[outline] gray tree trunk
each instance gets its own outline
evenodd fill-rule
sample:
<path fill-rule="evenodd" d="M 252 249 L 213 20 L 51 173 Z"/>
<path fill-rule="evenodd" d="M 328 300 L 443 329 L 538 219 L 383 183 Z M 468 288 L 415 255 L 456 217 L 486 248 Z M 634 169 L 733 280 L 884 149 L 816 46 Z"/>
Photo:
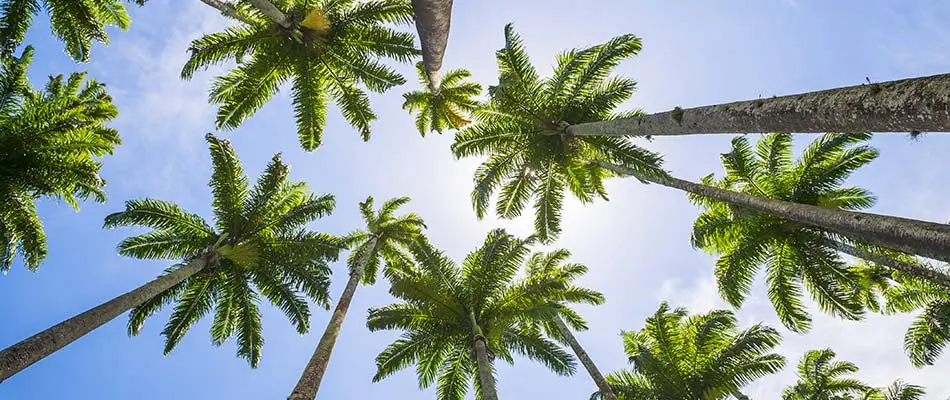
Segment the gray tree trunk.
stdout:
<path fill-rule="evenodd" d="M 252 5 L 259 10 L 270 19 L 282 27 L 288 29 L 292 27 L 292 21 L 269 0 L 246 0 Z"/>
<path fill-rule="evenodd" d="M 560 331 L 561 335 L 568 343 L 582 364 L 586 368 L 599 390 L 604 400 L 617 400 L 616 396 L 602 374 L 584 349 L 577 340 L 569 328 L 560 317 L 556 316 L 554 320 Z"/>
<path fill-rule="evenodd" d="M 950 132 L 950 73 L 932 76 L 853 86 L 786 96 L 759 99 L 685 109 L 679 109 L 632 118 L 572 125 L 567 128 L 567 133 L 577 136 L 607 135 L 668 136 L 696 134 L 716 134 L 787 132 L 796 133 L 853 132 Z"/>
<path fill-rule="evenodd" d="M 252 22 L 240 16 L 232 4 L 219 0 L 199 0 L 203 3 L 217 9 L 220 13 L 226 17 L 237 20 L 243 22 L 247 24 L 252 24 Z"/>
<path fill-rule="evenodd" d="M 416 26 L 420 39 L 423 56 L 423 64 L 428 75 L 430 88 L 434 93 L 438 94 L 440 89 L 441 81 L 440 71 L 450 29 L 451 13 L 453 0 L 412 0 L 412 6 L 415 14 Z"/>
<path fill-rule="evenodd" d="M 476 357 L 478 367 L 479 381 L 483 396 L 483 400 L 498 400 L 496 385 L 493 374 L 492 365 L 488 355 L 488 349 L 482 332 L 476 321 L 473 310 L 469 314 L 473 332 L 473 346 Z"/>
<path fill-rule="evenodd" d="M 728 203 L 732 205 L 821 228 L 873 244 L 929 258 L 950 262 L 950 225 L 890 216 L 821 207 L 769 199 L 721 189 L 670 177 L 647 176 L 616 165 L 600 162 L 600 166 L 622 175 L 633 176 L 643 181 L 655 183 Z"/>
<path fill-rule="evenodd" d="M 194 259 L 185 266 L 166 275 L 161 276 L 146 284 L 75 316 L 0 351 L 0 382 L 8 378 L 60 349 L 142 303 L 179 283 L 203 269 L 208 263 L 208 259 L 203 256 Z"/>
<path fill-rule="evenodd" d="M 311 400 L 316 397 L 319 387 L 326 372 L 331 355 L 351 302 L 362 278 L 365 267 L 374 254 L 378 239 L 374 236 L 370 240 L 367 252 L 364 256 L 350 273 L 349 279 L 324 332 L 312 356 L 304 370 L 288 400 Z"/>
<path fill-rule="evenodd" d="M 925 265 L 913 263 L 897 259 L 862 249 L 840 241 L 828 239 L 825 241 L 830 247 L 842 253 L 899 271 L 915 278 L 927 281 L 950 289 L 950 275 Z"/>

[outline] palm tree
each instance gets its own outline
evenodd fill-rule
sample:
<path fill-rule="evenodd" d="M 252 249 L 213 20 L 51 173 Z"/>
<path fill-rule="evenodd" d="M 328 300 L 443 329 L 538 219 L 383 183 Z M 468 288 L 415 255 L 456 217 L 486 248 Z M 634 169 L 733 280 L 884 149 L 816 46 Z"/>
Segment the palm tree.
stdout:
<path fill-rule="evenodd" d="M 348 259 L 349 279 L 320 341 L 288 400 L 310 400 L 315 398 L 329 363 L 330 357 L 352 299 L 360 282 L 369 285 L 375 283 L 381 260 L 387 263 L 397 263 L 411 258 L 408 248 L 420 239 L 425 225 L 422 219 L 413 212 L 399 216 L 393 215 L 399 208 L 411 200 L 407 197 L 394 198 L 385 202 L 379 211 L 373 211 L 373 198 L 369 197 L 358 206 L 366 224 L 366 229 L 353 232 L 347 238 L 354 249 Z"/>
<path fill-rule="evenodd" d="M 441 85 L 440 71 L 450 29 L 452 0 L 412 0 L 412 4 L 416 26 L 420 39 L 425 70 L 429 78 L 428 83 L 431 90 L 437 94 L 440 90 Z"/>
<path fill-rule="evenodd" d="M 858 85 L 791 95 L 734 102 L 684 109 L 677 107 L 669 111 L 620 119 L 564 126 L 566 133 L 576 136 L 601 135 L 664 136 L 671 135 L 756 133 L 769 132 L 818 133 L 831 132 L 908 132 L 915 135 L 925 132 L 950 132 L 950 73 L 932 76 Z"/>
<path fill-rule="evenodd" d="M 607 380 L 620 400 L 687 400 L 696 399 L 717 400 L 729 397 L 744 398 L 740 388 L 755 380 L 779 371 L 785 366 L 785 358 L 778 354 L 769 352 L 781 342 L 781 336 L 775 329 L 758 324 L 744 330 L 737 330 L 735 314 L 727 310 L 714 310 L 705 314 L 689 315 L 684 307 L 672 310 L 664 301 L 653 316 L 647 318 L 643 330 L 623 332 L 624 350 L 633 366 L 633 370 L 624 370 L 608 375 Z M 603 398 L 598 391 L 591 399 Z"/>
<path fill-rule="evenodd" d="M 116 26 L 125 30 L 129 28 L 130 20 L 122 1 L 117 0 L 4 0 L 0 7 L 0 53 L 10 55 L 24 39 L 27 31 L 32 24 L 34 16 L 40 12 L 41 7 L 45 7 L 50 15 L 50 26 L 54 35 L 65 42 L 67 54 L 77 61 L 83 62 L 88 61 L 93 41 L 105 44 L 110 43 L 105 28 L 109 26 Z M 142 6 L 146 0 L 125 0 Z"/>
<path fill-rule="evenodd" d="M 385 23 L 410 23 L 412 14 L 409 3 L 402 0 L 377 0 L 365 2 L 323 0 L 319 1 L 291 0 L 279 2 L 284 10 L 279 10 L 267 0 L 259 0 L 250 3 L 264 3 L 283 15 L 276 17 L 257 8 L 238 4 L 231 16 L 227 7 L 218 8 L 224 13 L 245 23 L 220 32 L 206 35 L 190 43 L 191 57 L 183 67 L 182 77 L 189 80 L 198 69 L 229 62 L 236 62 L 238 66 L 212 82 L 210 101 L 220 105 L 216 122 L 218 129 L 235 129 L 275 95 L 283 83 L 291 81 L 291 99 L 294 106 L 300 142 L 304 150 L 311 151 L 320 146 L 329 98 L 334 99 L 345 119 L 359 130 L 364 141 L 370 138 L 370 123 L 377 118 L 370 107 L 368 96 L 358 85 L 375 92 L 381 92 L 406 82 L 402 76 L 380 62 L 383 57 L 405 62 L 420 53 L 413 46 L 413 35 L 386 27 Z M 282 18 L 279 23 L 272 18 Z"/>
<path fill-rule="evenodd" d="M 110 153 L 121 141 L 116 130 L 105 126 L 119 114 L 104 85 L 93 80 L 85 80 L 86 73 L 72 73 L 67 77 L 61 76 L 51 77 L 43 90 L 34 90 L 27 78 L 27 70 L 33 57 L 33 48 L 27 46 L 20 57 L 0 56 L 0 200 L 0 272 L 7 272 L 19 252 L 30 270 L 36 270 L 46 255 L 46 237 L 34 202 L 41 197 L 59 198 L 78 210 L 79 200 L 92 199 L 98 202 L 105 202 L 104 181 L 99 175 L 101 165 L 98 158 Z"/>
<path fill-rule="evenodd" d="M 898 380 L 885 388 L 879 388 L 873 390 L 865 396 L 866 399 L 871 400 L 920 400 L 927 394 L 923 387 L 916 385 L 908 384 L 900 380 Z"/>
<path fill-rule="evenodd" d="M 472 122 L 465 117 L 470 114 L 478 107 L 478 102 L 473 98 L 481 93 L 481 87 L 478 83 L 466 81 L 471 75 L 469 71 L 462 69 L 456 69 L 448 72 L 442 81 L 440 90 L 436 93 L 430 89 L 410 92 L 403 95 L 404 99 L 403 108 L 416 115 L 416 126 L 423 138 L 428 131 L 435 131 L 441 134 L 445 129 L 459 129 Z M 428 88 L 428 78 L 421 62 L 416 65 L 420 82 L 423 86 Z"/>
<path fill-rule="evenodd" d="M 580 362 L 588 372 L 605 400 L 617 400 L 617 398 L 596 365 L 574 335 L 572 330 L 587 330 L 587 323 L 577 312 L 571 309 L 565 303 L 559 311 L 561 315 L 555 315 L 549 320 L 541 322 L 541 326 L 547 336 L 570 347 Z M 560 279 L 569 290 L 588 293 L 583 299 L 590 305 L 601 305 L 604 301 L 603 293 L 573 285 L 576 279 L 584 275 L 587 271 L 587 267 L 581 264 L 563 262 L 570 257 L 570 251 L 563 249 L 559 249 L 548 253 L 538 252 L 531 255 L 526 264 L 527 276 L 542 277 L 546 276 L 550 279 Z"/>
<path fill-rule="evenodd" d="M 281 162 L 279 154 L 274 157 L 252 189 L 229 142 L 208 135 L 213 167 L 211 182 L 215 225 L 210 225 L 200 216 L 186 212 L 173 203 L 152 199 L 128 200 L 125 210 L 105 217 L 105 227 L 140 226 L 151 228 L 150 232 L 124 239 L 118 246 L 119 254 L 142 259 L 183 259 L 152 281 L 0 351 L 0 380 L 5 379 L 76 340 L 126 311 L 131 310 L 128 326 L 129 335 L 139 334 L 146 319 L 171 302 L 176 305 L 162 333 L 166 339 L 164 352 L 169 354 L 193 324 L 210 312 L 214 314 L 211 330 L 212 343 L 218 345 L 236 336 L 239 356 L 248 360 L 252 367 L 257 367 L 263 344 L 260 315 L 257 304 L 261 295 L 282 310 L 300 334 L 308 332 L 310 312 L 304 295 L 324 306 L 328 306 L 329 269 L 326 262 L 336 258 L 342 245 L 339 238 L 305 229 L 306 224 L 330 213 L 335 205 L 332 195 L 312 195 L 304 183 L 288 181 L 289 167 Z"/>
<path fill-rule="evenodd" d="M 533 239 L 517 239 L 500 228 L 489 233 L 483 245 L 467 255 L 460 267 L 426 242 L 412 248 L 414 264 L 388 270 L 391 286 L 390 293 L 404 302 L 370 310 L 368 326 L 372 331 L 398 329 L 404 331 L 401 337 L 386 348 L 376 359 L 378 370 L 373 380 L 378 381 L 415 363 L 420 387 L 426 388 L 436 383 L 439 400 L 462 400 L 467 393 L 469 382 L 474 380 L 477 398 L 488 400 L 497 400 L 493 363 L 496 358 L 513 364 L 513 352 L 542 363 L 559 375 L 572 375 L 576 368 L 572 357 L 534 327 L 537 323 L 558 313 L 561 302 L 578 302 L 590 293 L 567 290 L 561 280 L 535 276 L 517 280 L 515 276 L 521 268 Z"/>
<path fill-rule="evenodd" d="M 783 400 L 829 400 L 859 398 L 874 390 L 871 386 L 849 376 L 858 371 L 858 367 L 853 363 L 846 361 L 834 361 L 836 353 L 829 349 L 807 351 L 797 366 L 798 381 L 793 385 L 786 388 L 783 393 Z"/>
<path fill-rule="evenodd" d="M 620 60 L 636 53 L 639 48 L 639 40 L 630 35 L 618 37 L 604 44 L 581 50 L 573 50 L 560 55 L 554 77 L 542 80 L 531 65 L 520 41 L 510 25 L 506 29 L 506 46 L 497 53 L 500 69 L 499 85 L 489 88 L 490 102 L 473 116 L 477 123 L 456 135 L 453 151 L 456 157 L 489 156 L 476 172 L 473 200 L 477 215 L 483 216 L 492 193 L 501 186 L 496 212 L 505 219 L 518 216 L 531 196 L 535 199 L 536 225 L 540 239 L 549 240 L 557 235 L 564 191 L 568 189 L 582 202 L 591 202 L 594 196 L 606 197 L 602 179 L 612 176 L 633 176 L 644 182 L 654 183 L 728 203 L 734 206 L 825 229 L 856 240 L 921 256 L 950 261 L 950 225 L 874 214 L 777 201 L 683 180 L 670 176 L 660 168 L 660 156 L 631 144 L 620 136 L 574 136 L 563 127 L 583 121 L 611 120 L 619 117 L 609 112 L 633 92 L 633 81 L 621 78 L 609 78 L 609 72 Z"/>

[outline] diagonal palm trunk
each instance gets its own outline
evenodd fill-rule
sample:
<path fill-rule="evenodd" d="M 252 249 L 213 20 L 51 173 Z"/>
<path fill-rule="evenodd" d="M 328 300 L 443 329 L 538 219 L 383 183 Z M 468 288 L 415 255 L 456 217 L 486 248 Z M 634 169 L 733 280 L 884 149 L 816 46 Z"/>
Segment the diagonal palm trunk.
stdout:
<path fill-rule="evenodd" d="M 493 374 L 492 366 L 488 356 L 488 349 L 481 329 L 478 325 L 473 310 L 469 314 L 473 332 L 473 347 L 476 357 L 478 367 L 479 381 L 482 392 L 482 400 L 498 400 L 496 385 Z"/>
<path fill-rule="evenodd" d="M 928 266 L 913 263 L 886 256 L 862 249 L 837 240 L 825 239 L 828 246 L 840 252 L 856 258 L 872 262 L 906 274 L 913 277 L 946 287 L 950 290 L 950 275 Z"/>
<path fill-rule="evenodd" d="M 293 24 L 289 17 L 281 11 L 269 0 L 246 0 L 252 5 L 259 10 L 270 19 L 285 29 L 289 29 Z"/>
<path fill-rule="evenodd" d="M 350 273 L 349 279 L 326 328 L 312 356 L 304 370 L 288 400 L 311 400 L 316 397 L 319 387 L 326 372 L 331 355 L 354 294 L 362 278 L 365 267 L 374 254 L 378 239 L 372 236 L 368 245 L 366 254 Z"/>
<path fill-rule="evenodd" d="M 768 214 L 785 219 L 825 229 L 849 237 L 858 238 L 872 244 L 942 261 L 950 262 L 950 225 L 890 216 L 828 208 L 769 199 L 721 189 L 670 177 L 658 177 L 641 174 L 623 167 L 599 161 L 598 165 L 621 175 L 633 176 L 639 179 L 728 203 L 732 205 Z"/>
<path fill-rule="evenodd" d="M 601 394 L 603 400 L 617 400 L 616 396 L 602 374 L 568 327 L 559 316 L 555 316 L 554 321 L 560 331 L 561 335 L 568 343 L 582 364 L 590 374 Z"/>
<path fill-rule="evenodd" d="M 670 111 L 630 118 L 573 125 L 566 128 L 567 133 L 576 136 L 614 135 L 653 136 L 669 136 L 699 134 L 717 134 L 782 132 L 803 133 L 850 132 L 950 132 L 950 73 L 932 76 L 846 87 L 800 94 L 684 109 L 677 108 Z"/>
<path fill-rule="evenodd" d="M 450 28 L 452 4 L 452 0 L 411 0 L 415 16 L 417 29 L 420 39 L 423 56 L 423 63 L 429 78 L 431 90 L 435 93 L 439 93 L 441 78 L 440 72 L 442 65 L 442 61 L 447 43 Z"/>
<path fill-rule="evenodd" d="M 117 317 L 199 272 L 207 266 L 212 252 L 196 258 L 183 267 L 159 277 L 148 283 L 60 323 L 0 351 L 0 382 L 10 377 Z"/>

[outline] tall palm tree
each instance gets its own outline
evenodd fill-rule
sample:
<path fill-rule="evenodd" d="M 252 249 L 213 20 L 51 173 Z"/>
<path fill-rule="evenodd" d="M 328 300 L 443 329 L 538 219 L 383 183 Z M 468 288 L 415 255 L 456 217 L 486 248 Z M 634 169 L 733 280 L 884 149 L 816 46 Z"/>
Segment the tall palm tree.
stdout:
<path fill-rule="evenodd" d="M 104 85 L 85 77 L 86 73 L 73 73 L 66 77 L 62 75 L 51 77 L 43 90 L 34 90 L 27 78 L 27 70 L 33 57 L 33 49 L 27 45 L 20 57 L 0 56 L 0 247 L 0 272 L 8 272 L 15 257 L 20 253 L 29 269 L 36 270 L 46 255 L 46 239 L 35 203 L 38 198 L 49 197 L 59 198 L 78 210 L 79 200 L 92 199 L 98 202 L 105 202 L 104 181 L 99 175 L 101 164 L 97 159 L 111 152 L 121 141 L 116 130 L 105 125 L 119 114 Z"/>
<path fill-rule="evenodd" d="M 580 362 L 586 369 L 605 400 L 616 400 L 617 398 L 601 372 L 571 330 L 587 330 L 587 323 L 578 313 L 564 304 L 557 315 L 546 321 L 542 321 L 541 326 L 546 335 L 557 341 L 570 347 Z M 605 301 L 602 293 L 573 285 L 574 281 L 587 272 L 587 267 L 577 263 L 564 263 L 570 256 L 570 251 L 563 249 L 559 249 L 548 253 L 538 252 L 531 255 L 526 264 L 527 276 L 544 277 L 561 280 L 570 291 L 585 291 L 589 294 L 583 298 L 588 305 L 600 305 Z"/>
<path fill-rule="evenodd" d="M 629 35 L 616 38 L 604 44 L 581 50 L 573 50 L 560 55 L 554 77 L 541 80 L 531 65 L 520 40 L 509 25 L 506 29 L 506 46 L 498 52 L 500 70 L 499 85 L 489 88 L 490 102 L 474 115 L 477 123 L 456 135 L 453 151 L 456 157 L 483 156 L 489 157 L 476 172 L 473 202 L 478 216 L 485 214 L 491 194 L 501 186 L 496 212 L 504 218 L 518 216 L 530 198 L 535 198 L 536 225 L 540 239 L 549 240 L 557 235 L 564 190 L 569 189 L 581 202 L 590 202 L 594 196 L 606 197 L 602 179 L 612 176 L 633 176 L 644 182 L 654 183 L 728 203 L 735 206 L 832 231 L 850 238 L 916 255 L 950 261 L 950 225 L 874 214 L 777 201 L 692 182 L 670 176 L 660 168 L 660 156 L 631 144 L 621 136 L 574 136 L 563 127 L 583 121 L 611 120 L 618 116 L 609 113 L 633 92 L 633 80 L 609 77 L 609 71 L 623 59 L 636 53 L 639 48 L 639 40 Z"/>
<path fill-rule="evenodd" d="M 887 387 L 883 388 L 877 388 L 873 390 L 865 396 L 865 399 L 870 400 L 922 400 L 927 393 L 923 387 L 906 383 L 900 380 L 897 380 Z"/>
<path fill-rule="evenodd" d="M 404 331 L 401 337 L 386 348 L 377 358 L 378 371 L 373 380 L 378 381 L 415 363 L 420 387 L 425 389 L 436 382 L 439 400 L 459 400 L 464 399 L 470 382 L 474 381 L 477 398 L 488 400 L 497 400 L 493 363 L 496 358 L 513 364 L 513 352 L 542 363 L 559 375 L 571 375 L 575 370 L 575 364 L 571 356 L 533 327 L 538 319 L 547 319 L 559 312 L 560 301 L 577 302 L 590 293 L 568 290 L 560 280 L 543 277 L 532 277 L 516 280 L 515 276 L 521 268 L 533 239 L 517 239 L 503 230 L 498 229 L 489 233 L 483 245 L 467 255 L 460 268 L 439 251 L 424 243 L 412 248 L 414 264 L 388 270 L 391 286 L 390 293 L 403 302 L 370 310 L 368 326 L 372 331 L 397 329 Z"/>
<path fill-rule="evenodd" d="M 469 71 L 462 69 L 451 70 L 444 76 L 439 92 L 434 92 L 428 85 L 428 78 L 421 62 L 416 65 L 420 83 L 428 89 L 404 93 L 403 109 L 416 115 L 416 126 L 423 138 L 430 131 L 435 131 L 441 134 L 446 129 L 459 129 L 472 122 L 466 118 L 480 105 L 474 98 L 481 93 L 481 85 L 475 82 L 465 81 L 472 76 Z"/>
<path fill-rule="evenodd" d="M 412 0 L 416 28 L 420 38 L 424 67 L 427 74 L 430 78 L 428 82 L 430 89 L 437 94 L 440 90 L 442 62 L 449 34 L 451 20 L 452 0 Z"/>
<path fill-rule="evenodd" d="M 783 400 L 827 400 L 861 398 L 873 391 L 872 387 L 850 376 L 860 369 L 852 362 L 835 360 L 836 353 L 829 349 L 807 351 L 797 366 L 798 381 L 793 385 L 786 388 L 783 393 Z"/>
<path fill-rule="evenodd" d="M 411 200 L 407 197 L 394 198 L 385 202 L 378 212 L 373 210 L 373 198 L 369 197 L 358 205 L 366 225 L 365 230 L 357 230 L 346 237 L 353 249 L 348 258 L 349 279 L 326 328 L 309 362 L 288 399 L 293 400 L 310 400 L 315 398 L 329 363 L 330 357 L 352 299 L 360 282 L 369 285 L 375 283 L 381 262 L 390 263 L 398 263 L 411 258 L 408 248 L 421 239 L 422 231 L 425 227 L 423 220 L 413 212 L 399 216 L 394 215 L 399 208 Z"/>
<path fill-rule="evenodd" d="M 769 352 L 781 342 L 781 336 L 775 329 L 758 324 L 744 330 L 737 329 L 735 315 L 729 310 L 715 310 L 705 314 L 689 315 L 684 307 L 672 310 L 664 301 L 654 315 L 650 316 L 641 330 L 623 332 L 624 350 L 633 366 L 633 370 L 624 370 L 608 375 L 607 380 L 621 400 L 688 400 L 695 399 L 716 400 L 730 397 L 743 398 L 742 387 L 757 379 L 780 371 L 785 365 L 785 358 L 778 354 Z M 591 398 L 602 398 L 599 392 Z"/>
<path fill-rule="evenodd" d="M 405 63 L 420 52 L 413 47 L 413 35 L 386 27 L 386 23 L 410 23 L 412 14 L 410 5 L 405 0 L 377 0 L 364 2 L 325 0 L 285 0 L 277 3 L 288 24 L 274 22 L 273 17 L 258 8 L 239 3 L 234 12 L 243 24 L 196 39 L 190 46 L 191 56 L 183 68 L 182 77 L 189 80 L 198 69 L 235 61 L 237 66 L 212 82 L 210 101 L 220 106 L 216 120 L 217 128 L 234 129 L 272 98 L 286 81 L 291 81 L 291 100 L 294 106 L 300 143 L 305 150 L 312 151 L 320 146 L 329 99 L 334 99 L 345 119 L 359 130 L 364 141 L 370 138 L 370 123 L 376 119 L 366 94 L 360 86 L 374 92 L 382 92 L 405 82 L 405 78 L 380 62 L 385 57 Z M 276 9 L 268 0 L 260 0 L 251 3 L 265 3 Z"/>
<path fill-rule="evenodd" d="M 24 39 L 28 29 L 32 24 L 34 16 L 44 7 L 50 15 L 50 26 L 54 35 L 66 44 L 66 53 L 75 60 L 83 62 L 88 61 L 93 41 L 105 44 L 110 43 L 105 28 L 109 26 L 116 26 L 122 29 L 128 29 L 130 20 L 122 1 L 118 0 L 4 0 L 0 6 L 0 53 L 10 55 Z M 142 6 L 147 0 L 125 0 Z"/>
<path fill-rule="evenodd" d="M 173 203 L 152 199 L 128 200 L 125 210 L 106 217 L 105 227 L 140 226 L 151 228 L 150 232 L 124 239 L 118 246 L 119 254 L 142 259 L 182 259 L 152 281 L 0 351 L 0 380 L 5 379 L 76 340 L 130 309 L 129 335 L 139 334 L 146 319 L 170 303 L 176 304 L 162 334 L 166 337 L 165 353 L 170 352 L 194 323 L 210 312 L 214 314 L 210 332 L 214 344 L 221 344 L 236 335 L 239 356 L 248 360 L 252 367 L 258 366 L 263 342 L 258 304 L 261 295 L 284 312 L 299 333 L 306 333 L 309 327 L 309 307 L 304 295 L 324 306 L 328 306 L 329 269 L 326 262 L 336 258 L 342 245 L 339 238 L 305 229 L 306 224 L 330 213 L 335 205 L 332 195 L 312 195 L 304 183 L 288 181 L 289 169 L 276 154 L 255 186 L 251 187 L 229 142 L 208 135 L 213 168 L 210 184 L 213 194 L 213 211 L 216 222 L 213 226 L 197 215 L 186 212 Z"/>

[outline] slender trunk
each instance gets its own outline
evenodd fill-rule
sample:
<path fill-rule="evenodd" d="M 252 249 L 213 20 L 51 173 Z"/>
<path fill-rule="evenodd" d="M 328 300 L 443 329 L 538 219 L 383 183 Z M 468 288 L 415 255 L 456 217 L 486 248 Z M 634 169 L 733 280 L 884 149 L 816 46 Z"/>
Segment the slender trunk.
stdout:
<path fill-rule="evenodd" d="M 478 366 L 479 382 L 482 390 L 483 400 L 498 400 L 495 380 L 494 379 L 492 366 L 488 356 L 488 349 L 481 329 L 478 325 L 473 310 L 469 314 L 473 332 L 473 346 Z"/>
<path fill-rule="evenodd" d="M 229 3 L 219 0 L 199 0 L 204 3 L 216 9 L 223 15 L 226 17 L 240 21 L 247 24 L 251 24 L 253 22 L 239 15 L 233 5 Z"/>
<path fill-rule="evenodd" d="M 554 320 L 562 336 L 568 343 L 581 363 L 587 370 L 591 376 L 599 390 L 604 400 L 617 400 L 616 396 L 597 367 L 587 353 L 580 344 L 569 328 L 558 315 Z"/>
<path fill-rule="evenodd" d="M 451 13 L 453 0 L 411 0 L 412 6 L 415 14 L 416 26 L 419 35 L 423 56 L 423 63 L 429 78 L 429 84 L 432 91 L 438 95 L 440 89 L 441 77 L 440 71 L 450 29 Z"/>
<path fill-rule="evenodd" d="M 378 239 L 374 236 L 370 240 L 367 252 L 350 273 L 349 279 L 324 332 L 312 356 L 304 370 L 288 400 L 311 400 L 315 398 L 324 375 L 327 369 L 332 352 L 354 294 L 361 281 L 365 267 L 374 254 Z"/>
<path fill-rule="evenodd" d="M 868 251 L 837 240 L 825 239 L 828 246 L 840 252 L 851 256 L 860 259 L 875 263 L 906 274 L 915 278 L 927 281 L 950 289 L 950 275 L 925 265 L 905 261 Z"/>
<path fill-rule="evenodd" d="M 867 84 L 793 95 L 674 110 L 631 118 L 580 124 L 568 127 L 567 132 L 576 136 L 607 135 L 666 136 L 697 134 L 715 134 L 786 132 L 799 133 L 846 132 L 950 132 L 950 74 L 937 75 L 872 84 Z"/>
<path fill-rule="evenodd" d="M 62 322 L 0 351 L 0 382 L 6 379 L 55 352 L 127 311 L 179 283 L 203 269 L 209 263 L 205 255 L 194 259 L 183 267 L 113 299 Z"/>
<path fill-rule="evenodd" d="M 252 5 L 259 10 L 270 19 L 285 29 L 291 28 L 293 24 L 292 21 L 269 0 L 246 0 Z"/>
<path fill-rule="evenodd" d="M 943 261 L 950 262 L 950 225 L 890 216 L 828 208 L 769 199 L 721 189 L 670 177 L 647 176 L 617 165 L 600 162 L 600 166 L 622 175 L 630 175 L 642 180 L 681 190 L 720 201 L 751 210 L 768 214 L 785 219 L 821 228 L 876 245 Z"/>
<path fill-rule="evenodd" d="M 740 400 L 749 400 L 749 397 L 738 391 L 736 391 L 732 394 L 735 399 Z"/>

